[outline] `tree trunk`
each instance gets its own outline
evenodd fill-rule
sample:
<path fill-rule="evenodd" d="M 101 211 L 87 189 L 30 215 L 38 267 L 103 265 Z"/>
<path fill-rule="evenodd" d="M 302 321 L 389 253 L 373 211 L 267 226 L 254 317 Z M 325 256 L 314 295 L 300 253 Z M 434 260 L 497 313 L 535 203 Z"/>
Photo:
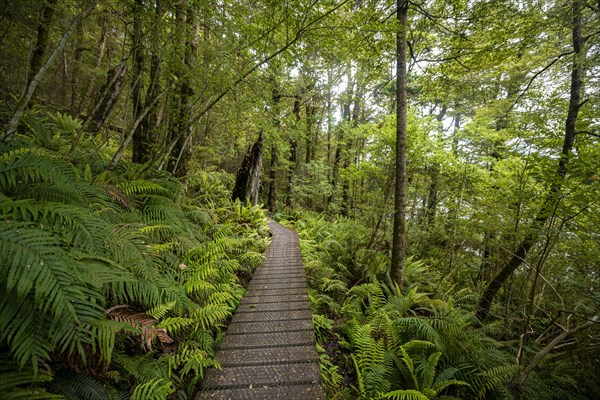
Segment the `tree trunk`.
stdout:
<path fill-rule="evenodd" d="M 518 391 L 526 381 L 528 377 L 535 367 L 558 345 L 566 338 L 586 329 L 594 325 L 600 318 L 597 314 L 593 318 L 578 326 L 569 330 L 565 330 L 558 335 L 547 345 L 533 357 L 529 364 L 521 371 L 515 382 L 515 385 Z"/>
<path fill-rule="evenodd" d="M 293 197 L 293 188 L 296 172 L 297 174 L 298 154 L 298 144 L 295 138 L 290 138 L 290 152 L 288 178 L 286 194 L 286 207 L 293 208 L 294 204 Z M 301 94 L 294 96 L 293 113 L 298 123 L 301 119 Z"/>
<path fill-rule="evenodd" d="M 127 135 L 121 144 L 119 148 L 113 157 L 107 168 L 108 170 L 112 170 L 116 165 L 120 159 L 123 155 L 132 138 L 135 131 L 141 122 L 146 116 L 149 111 L 154 107 L 159 100 L 172 87 L 170 84 L 162 93 L 157 96 L 151 104 L 145 107 L 140 114 L 138 118 L 134 123 Z M 171 145 L 175 145 L 172 142 Z"/>
<path fill-rule="evenodd" d="M 429 170 L 430 179 L 431 179 L 428 190 L 428 195 L 426 205 L 426 209 L 425 214 L 428 226 L 432 228 L 434 223 L 437 212 L 438 198 L 438 190 L 439 168 L 437 165 L 432 165 Z"/>
<path fill-rule="evenodd" d="M 192 154 L 192 137 L 193 125 L 189 123 L 190 118 L 189 101 L 194 93 L 192 85 L 190 72 L 195 62 L 195 55 L 197 44 L 196 40 L 197 30 L 195 25 L 196 23 L 191 7 L 185 10 L 185 6 L 182 5 L 177 7 L 177 22 L 182 24 L 183 34 L 182 43 L 185 69 L 183 71 L 181 76 L 182 82 L 180 87 L 179 102 L 179 110 L 177 115 L 176 130 L 178 138 L 171 154 L 168 169 L 177 177 L 184 177 L 188 175 L 189 164 Z"/>
<path fill-rule="evenodd" d="M 277 146 L 273 138 L 273 144 L 271 148 L 271 152 L 269 176 L 269 189 L 267 203 L 267 207 L 270 212 L 275 212 L 277 205 L 277 176 L 279 159 Z M 275 77 L 272 78 L 273 84 L 272 100 L 273 104 L 273 126 L 278 131 L 280 127 L 280 114 L 279 116 L 280 108 L 281 94 Z"/>
<path fill-rule="evenodd" d="M 107 75 L 107 80 L 101 91 L 101 97 L 100 99 L 84 123 L 84 130 L 93 133 L 98 132 L 107 119 L 114 106 L 118 100 L 124 83 L 127 70 L 127 64 L 122 62 L 110 70 Z"/>
<path fill-rule="evenodd" d="M 329 69 L 327 72 L 327 85 L 326 102 L 327 124 L 327 156 L 326 160 L 328 166 L 331 161 L 332 155 L 332 119 L 333 121 L 332 92 L 331 72 Z"/>
<path fill-rule="evenodd" d="M 96 70 L 100 68 L 105 53 L 108 34 L 109 17 L 109 13 L 105 12 L 102 18 L 102 28 L 100 38 L 98 42 L 98 47 L 94 66 Z M 79 112 L 82 112 L 85 108 L 88 100 L 91 99 L 94 87 L 95 81 L 95 74 L 93 74 L 89 82 L 86 90 L 84 96 L 80 100 L 78 107 L 77 107 Z"/>
<path fill-rule="evenodd" d="M 144 54 L 144 42 L 142 28 L 143 0 L 135 0 L 131 6 L 131 10 L 133 17 L 133 31 L 131 36 L 132 40 L 132 68 L 131 89 L 133 106 L 132 111 L 133 121 L 137 120 L 142 109 L 144 108 L 142 102 L 143 80 L 143 72 L 145 59 Z M 146 139 L 144 136 L 143 124 L 139 124 L 133 135 L 132 143 L 133 147 L 132 156 L 132 162 L 137 163 L 142 163 L 142 154 L 146 152 L 144 148 L 146 144 Z"/>
<path fill-rule="evenodd" d="M 557 178 L 552 184 L 543 204 L 528 233 L 518 246 L 514 254 L 502 267 L 500 271 L 490 282 L 481 296 L 477 309 L 477 317 L 484 320 L 489 314 L 491 305 L 496 295 L 504 283 L 521 264 L 525 259 L 530 249 L 537 241 L 541 229 L 546 223 L 559 199 L 558 195 L 567 172 L 567 165 L 570 159 L 576 133 L 576 123 L 581 102 L 581 94 L 583 70 L 583 63 L 585 56 L 585 52 L 582 48 L 584 43 L 581 30 L 581 7 L 580 0 L 574 0 L 573 5 L 573 22 L 572 37 L 574 56 L 571 78 L 569 108 L 565 124 L 565 136 L 556 174 Z"/>
<path fill-rule="evenodd" d="M 35 77 L 42 65 L 48 43 L 49 35 L 49 30 L 54 14 L 57 0 L 47 0 L 44 5 L 41 17 L 37 26 L 36 39 L 29 65 L 28 75 L 26 85 L 25 87 L 28 87 Z"/>
<path fill-rule="evenodd" d="M 407 70 L 406 66 L 407 60 L 407 24 L 408 0 L 397 0 L 397 17 L 400 30 L 397 34 L 396 69 L 397 76 L 396 93 L 396 131 L 395 188 L 394 219 L 392 241 L 391 276 L 402 290 L 404 276 L 405 246 L 406 240 L 405 224 L 406 202 L 406 150 L 407 128 Z"/>
<path fill-rule="evenodd" d="M 349 96 L 348 103 L 344 107 L 344 113 L 343 120 L 346 121 L 351 122 L 352 127 L 357 127 L 360 121 L 360 105 L 362 90 L 357 81 L 355 93 L 353 86 L 352 86 L 347 93 Z M 343 217 L 348 217 L 351 209 L 352 209 L 352 199 L 350 195 L 350 179 L 344 179 L 342 187 L 342 198 L 341 213 Z M 350 167 L 351 153 L 352 148 L 360 147 L 352 141 L 347 141 L 345 145 L 346 149 L 346 155 L 345 155 L 343 168 L 346 170 Z M 350 109 L 352 103 L 352 112 Z M 348 77 L 350 81 L 350 75 Z"/>
<path fill-rule="evenodd" d="M 312 103 L 313 99 L 308 100 L 305 106 L 306 118 L 306 145 L 305 164 L 309 164 L 312 159 L 314 159 L 316 146 L 315 141 L 317 135 L 314 134 L 316 108 Z"/>
<path fill-rule="evenodd" d="M 234 201 L 238 199 L 243 202 L 248 200 L 255 204 L 257 199 L 260 180 L 260 175 L 262 167 L 263 157 L 263 135 L 261 131 L 257 140 L 248 150 L 242 163 L 237 173 L 235 185 L 233 190 L 232 199 Z"/>
<path fill-rule="evenodd" d="M 298 155 L 297 143 L 295 139 L 291 139 L 290 142 L 290 160 L 289 158 L 290 165 L 288 174 L 288 178 L 286 198 L 286 207 L 293 208 L 294 204 L 293 197 L 293 187 L 296 170 Z"/>
<path fill-rule="evenodd" d="M 342 163 L 342 169 L 345 170 L 349 167 L 349 150 L 350 146 L 347 138 L 345 134 L 345 130 L 351 122 L 352 115 L 351 110 L 354 93 L 354 85 L 351 66 L 349 63 L 346 70 L 347 78 L 347 85 L 342 104 L 342 126 L 340 130 L 340 138 L 336 150 L 336 156 L 334 168 L 334 179 L 333 183 L 334 191 L 338 180 L 339 180 L 339 164 Z M 348 215 L 349 189 L 349 183 L 347 179 L 342 179 L 342 191 L 340 211 L 342 216 L 347 217 Z"/>
<path fill-rule="evenodd" d="M 277 205 L 277 179 L 278 157 L 278 153 L 277 146 L 274 144 L 271 148 L 270 170 L 269 173 L 269 188 L 267 208 L 272 213 L 276 211 Z"/>
<path fill-rule="evenodd" d="M 155 0 L 155 25 L 153 29 L 150 60 L 149 85 L 145 97 L 145 108 L 149 107 L 159 95 L 161 91 L 161 84 L 160 80 L 161 70 L 161 58 L 159 54 L 159 50 L 161 39 L 161 21 L 165 11 L 162 0 Z M 134 147 L 134 159 L 141 163 L 145 163 L 149 162 L 155 149 L 158 140 L 159 112 L 159 106 L 157 103 L 148 113 L 147 117 L 142 120 L 140 129 L 143 142 L 137 155 Z"/>
<path fill-rule="evenodd" d="M 79 24 L 76 30 L 77 34 L 77 38 L 74 53 L 74 60 L 70 78 L 70 97 L 69 110 L 72 115 L 77 115 L 76 103 L 78 103 L 77 99 L 79 90 L 79 77 L 81 62 L 84 50 L 82 42 L 83 42 L 83 32 L 81 24 Z"/>
<path fill-rule="evenodd" d="M 9 140 L 16 132 L 19 122 L 35 91 L 39 83 L 55 60 L 57 56 L 61 53 L 63 49 L 74 32 L 78 24 L 92 12 L 96 5 L 96 0 L 90 7 L 76 16 L 68 29 L 63 35 L 58 45 L 44 65 L 37 72 L 33 78 L 29 83 L 25 92 L 16 105 L 14 114 L 10 121 L 3 139 L 5 141 Z"/>

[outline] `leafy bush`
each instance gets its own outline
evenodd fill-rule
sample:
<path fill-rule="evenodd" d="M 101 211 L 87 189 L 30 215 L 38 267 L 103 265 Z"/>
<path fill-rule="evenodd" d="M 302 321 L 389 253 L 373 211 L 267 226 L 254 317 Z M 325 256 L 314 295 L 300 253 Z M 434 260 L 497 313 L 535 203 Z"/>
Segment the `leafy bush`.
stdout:
<path fill-rule="evenodd" d="M 49 146 L 53 131 L 66 124 L 63 117 L 50 123 L 29 124 L 34 131 L 30 137 L 21 137 L 0 149 L 0 289 L 0 346 L 5 354 L 0 359 L 0 398 L 64 398 L 109 399 L 116 398 L 163 399 L 176 394 L 177 398 L 189 398 L 206 368 L 214 365 L 215 341 L 221 334 L 244 292 L 242 284 L 262 260 L 261 254 L 267 243 L 266 219 L 259 208 L 237 203 L 205 204 L 186 195 L 183 185 L 166 174 L 154 171 L 143 172 L 143 167 L 124 163 L 113 172 L 91 167 L 103 161 L 91 159 L 89 164 L 76 164 L 63 157 L 64 146 Z"/>
<path fill-rule="evenodd" d="M 403 293 L 389 279 L 389 260 L 387 255 L 366 249 L 368 240 L 366 229 L 357 222 L 346 219 L 330 220 L 321 215 L 305 212 L 287 216 L 281 213 L 275 217 L 297 229 L 300 235 L 314 323 L 321 352 L 321 369 L 327 397 L 339 399 L 359 398 L 418 399 L 442 398 L 513 399 L 518 395 L 524 398 L 580 398 L 575 387 L 567 381 L 568 375 L 556 373 L 551 379 L 531 379 L 520 394 L 513 393 L 512 382 L 519 369 L 510 350 L 485 334 L 472 313 L 473 293 L 464 288 L 451 293 L 438 293 L 430 282 L 435 282 L 437 276 L 424 262 L 409 259 L 405 267 L 406 282 Z M 434 292 L 423 293 L 423 288 Z"/>

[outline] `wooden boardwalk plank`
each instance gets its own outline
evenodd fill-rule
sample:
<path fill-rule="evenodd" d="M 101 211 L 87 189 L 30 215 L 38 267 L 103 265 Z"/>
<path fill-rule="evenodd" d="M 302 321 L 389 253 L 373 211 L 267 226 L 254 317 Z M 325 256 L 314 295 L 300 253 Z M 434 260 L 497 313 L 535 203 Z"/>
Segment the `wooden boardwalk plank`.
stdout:
<path fill-rule="evenodd" d="M 221 370 L 209 369 L 194 400 L 213 399 L 293 399 L 311 400 L 324 399 L 313 325 L 297 233 L 271 221 L 269 225 L 273 238 L 265 253 L 265 259 L 257 269 L 223 339 L 215 356 L 222 366 Z"/>

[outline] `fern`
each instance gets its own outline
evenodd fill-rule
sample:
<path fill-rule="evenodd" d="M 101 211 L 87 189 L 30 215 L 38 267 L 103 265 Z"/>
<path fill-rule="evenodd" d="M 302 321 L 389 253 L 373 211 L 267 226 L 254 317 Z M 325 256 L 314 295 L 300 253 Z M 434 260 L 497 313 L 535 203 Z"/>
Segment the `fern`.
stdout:
<path fill-rule="evenodd" d="M 159 323 L 158 326 L 164 329 L 167 333 L 172 335 L 179 334 L 187 327 L 193 326 L 197 323 L 194 319 L 181 317 L 173 317 L 171 318 L 166 318 Z"/>
<path fill-rule="evenodd" d="M 55 377 L 52 382 L 52 390 L 61 394 L 65 400 L 77 400 L 81 399 L 92 400 L 103 400 L 112 398 L 110 392 L 107 387 L 88 375 L 79 374 L 67 371 L 60 371 Z"/>
<path fill-rule="evenodd" d="M 105 311 L 108 317 L 116 321 L 126 323 L 137 329 L 130 332 L 139 333 L 142 346 L 149 351 L 152 351 L 154 338 L 158 338 L 163 345 L 172 343 L 173 339 L 165 333 L 165 330 L 156 326 L 157 320 L 147 314 L 133 311 L 128 309 L 127 306 L 117 306 Z"/>
<path fill-rule="evenodd" d="M 165 381 L 169 381 L 168 377 L 169 375 L 168 362 L 166 358 L 154 359 L 152 353 L 147 353 L 147 354 L 135 356 L 128 356 L 121 354 L 115 354 L 113 358 L 115 365 L 134 378 L 136 382 L 141 382 L 143 383 L 161 379 Z"/>
<path fill-rule="evenodd" d="M 231 316 L 232 311 L 230 307 L 226 305 L 220 304 L 209 304 L 193 311 L 192 314 L 193 317 L 203 330 L 207 330 L 216 325 L 223 322 Z"/>
<path fill-rule="evenodd" d="M 416 390 L 397 390 L 382 395 L 378 398 L 384 399 L 403 400 L 427 400 L 430 398 L 420 392 Z"/>
<path fill-rule="evenodd" d="M 40 386 L 45 382 L 49 381 L 53 378 L 47 373 L 34 374 L 33 370 L 26 368 L 21 368 L 12 360 L 5 353 L 0 356 L 0 398 L 8 400 L 42 400 L 61 399 L 62 396 L 50 393 Z"/>
<path fill-rule="evenodd" d="M 174 354 L 168 358 L 169 368 L 170 373 L 174 370 L 180 369 L 180 377 L 184 377 L 194 370 L 194 376 L 202 380 L 205 370 L 209 367 L 215 367 L 220 368 L 218 362 L 213 359 L 207 351 L 203 349 L 196 343 L 191 342 L 180 346 L 177 353 Z"/>
<path fill-rule="evenodd" d="M 433 343 L 436 347 L 440 347 L 441 339 L 437 331 L 429 324 L 427 320 L 417 317 L 410 317 L 408 318 L 398 318 L 392 322 L 392 335 L 394 339 L 394 345 L 396 348 L 411 338 L 415 338 Z"/>
<path fill-rule="evenodd" d="M 74 176 L 73 172 L 69 165 L 60 160 L 49 152 L 38 148 L 33 148 L 25 147 L 6 152 L 0 155 L 0 189 L 5 193 L 13 192 L 18 186 L 25 187 L 33 182 L 53 182 L 60 177 L 64 177 L 73 180 Z"/>
<path fill-rule="evenodd" d="M 504 382 L 508 379 L 516 374 L 519 368 L 517 365 L 506 365 L 494 367 L 482 372 L 480 375 L 483 379 L 480 381 L 477 394 L 479 398 L 484 398 L 485 394 L 490 391 L 497 388 Z"/>
<path fill-rule="evenodd" d="M 157 183 L 145 180 L 134 180 L 132 181 L 124 181 L 120 182 L 115 186 L 127 195 L 148 193 L 162 194 L 168 192 L 164 187 Z"/>
<path fill-rule="evenodd" d="M 84 274 L 79 265 L 63 249 L 64 242 L 54 234 L 30 228 L 25 225 L 12 225 L 7 229 L 0 230 L 0 273 L 3 278 L 0 282 L 7 294 L 0 306 L 0 339 L 7 341 L 22 365 L 31 360 L 40 357 L 46 358 L 48 350 L 56 345 L 64 351 L 77 349 L 83 357 L 82 344 L 91 342 L 90 333 L 84 328 L 85 324 L 103 318 L 102 300 L 99 292 L 87 287 L 84 281 Z M 28 317 L 35 313 L 34 308 L 61 322 L 50 327 L 48 340 L 35 341 L 39 347 L 34 346 L 27 331 L 32 324 Z M 30 309 L 28 316 L 23 315 L 19 322 L 11 320 L 15 311 L 22 315 L 24 311 L 23 306 Z"/>
<path fill-rule="evenodd" d="M 176 300 L 171 302 L 159 305 L 153 308 L 147 312 L 147 314 L 158 320 L 162 319 L 165 315 L 175 307 L 176 304 Z"/>
<path fill-rule="evenodd" d="M 119 385 L 135 384 L 134 398 L 165 398 L 190 382 L 190 375 L 201 376 L 207 367 L 215 365 L 214 356 L 215 341 L 243 293 L 236 274 L 250 272 L 262 259 L 261 253 L 266 244 L 266 225 L 263 212 L 257 207 L 235 204 L 208 210 L 185 198 L 182 184 L 162 174 L 145 175 L 139 167 L 123 165 L 117 172 L 102 171 L 100 159 L 82 160 L 81 171 L 57 153 L 31 147 L 19 148 L 15 142 L 0 152 L 0 269 L 0 345 L 10 353 L 13 369 L 22 368 L 23 374 L 0 371 L 0 398 L 56 398 L 50 391 L 60 393 L 68 398 L 122 398 L 115 387 L 99 385 L 92 375 Z M 48 133 L 76 129 L 78 121 L 57 114 L 52 127 L 41 118 L 31 122 L 30 128 L 48 143 L 60 145 L 59 136 L 51 137 Z M 57 366 L 60 372 L 53 376 L 48 375 L 47 365 Z M 130 346 L 132 339 L 143 345 Z M 152 348 L 152 353 L 139 356 Z"/>
<path fill-rule="evenodd" d="M 167 400 L 167 397 L 175 391 L 173 387 L 171 382 L 166 382 L 161 379 L 155 379 L 148 382 L 138 385 L 134 390 L 130 400 Z"/>

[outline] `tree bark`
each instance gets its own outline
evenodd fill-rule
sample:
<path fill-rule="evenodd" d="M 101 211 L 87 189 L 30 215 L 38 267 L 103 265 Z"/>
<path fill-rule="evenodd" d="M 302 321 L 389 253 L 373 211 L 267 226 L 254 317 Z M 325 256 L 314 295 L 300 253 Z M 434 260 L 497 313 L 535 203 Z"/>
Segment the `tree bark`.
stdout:
<path fill-rule="evenodd" d="M 356 91 L 354 91 L 354 85 L 352 85 L 347 93 L 349 97 L 344 107 L 344 121 L 351 122 L 351 127 L 357 127 L 359 123 L 360 113 L 360 105 L 362 90 L 358 83 L 358 79 L 356 79 Z M 349 216 L 352 205 L 352 200 L 350 194 L 350 180 L 344 178 L 342 188 L 342 199 L 341 212 L 342 216 L 347 217 Z M 343 168 L 346 170 L 350 167 L 351 148 L 358 147 L 352 140 L 347 140 L 345 145 L 346 151 Z M 350 82 L 350 73 L 348 78 Z"/>
<path fill-rule="evenodd" d="M 90 133 L 94 133 L 98 132 L 109 116 L 121 93 L 127 71 L 127 64 L 122 62 L 110 70 L 107 75 L 107 80 L 101 91 L 102 96 L 84 123 L 84 129 Z"/>
<path fill-rule="evenodd" d="M 298 154 L 297 143 L 295 139 L 290 139 L 290 157 L 289 159 L 290 165 L 288 173 L 288 177 L 286 199 L 286 208 L 294 208 L 293 193 L 293 187 L 296 170 L 298 159 Z"/>
<path fill-rule="evenodd" d="M 255 204 L 258 196 L 258 192 L 263 159 L 263 133 L 261 131 L 257 140 L 248 150 L 242 163 L 237 173 L 235 185 L 233 190 L 232 199 L 234 201 L 238 199 L 243 202 L 248 200 Z"/>
<path fill-rule="evenodd" d="M 25 92 L 18 102 L 15 108 L 15 112 L 12 117 L 7 128 L 6 133 L 3 139 L 5 141 L 9 140 L 15 133 L 18 127 L 19 122 L 35 91 L 39 83 L 55 60 L 57 56 L 61 53 L 63 49 L 74 32 L 78 24 L 90 14 L 94 9 L 96 5 L 96 0 L 90 7 L 76 16 L 68 29 L 63 35 L 58 45 L 44 65 L 39 70 L 28 85 Z"/>
<path fill-rule="evenodd" d="M 102 26 L 100 38 L 98 42 L 98 47 L 96 55 L 95 63 L 94 65 L 95 69 L 99 69 L 102 63 L 103 58 L 105 53 L 108 34 L 109 16 L 108 12 L 104 12 L 104 16 L 102 18 Z M 80 100 L 78 107 L 78 111 L 81 112 L 85 109 L 88 99 L 91 99 L 94 86 L 96 78 L 94 73 L 90 80 L 86 89 L 85 94 Z"/>
<path fill-rule="evenodd" d="M 49 30 L 55 11 L 57 0 L 47 0 L 44 5 L 41 17 L 37 26 L 36 39 L 29 65 L 29 67 L 26 87 L 32 82 L 42 65 L 48 43 L 49 35 Z"/>
<path fill-rule="evenodd" d="M 385 214 L 391 195 L 394 182 L 394 178 L 395 172 L 394 165 L 390 165 L 389 170 L 388 176 L 385 183 L 385 187 L 383 204 L 380 212 L 375 226 L 371 234 L 367 249 L 371 249 L 374 245 L 383 220 L 385 216 Z"/>
<path fill-rule="evenodd" d="M 267 203 L 267 207 L 270 212 L 275 212 L 277 205 L 277 176 L 279 160 L 278 150 L 274 140 L 271 148 L 271 152 L 269 176 L 269 189 Z M 279 116 L 280 108 L 281 94 L 275 77 L 272 78 L 273 84 L 272 100 L 273 104 L 273 127 L 278 131 L 280 127 L 280 114 Z"/>
<path fill-rule="evenodd" d="M 116 165 L 120 159 L 123 155 L 132 138 L 135 131 L 141 122 L 146 116 L 149 111 L 153 108 L 163 95 L 167 93 L 171 89 L 172 85 L 170 85 L 164 90 L 154 99 L 152 103 L 146 106 L 132 126 L 124 140 L 121 144 L 119 148 L 113 157 L 107 168 L 108 170 L 112 170 Z"/>
<path fill-rule="evenodd" d="M 182 42 L 183 50 L 183 63 L 185 67 L 181 77 L 182 81 L 179 92 L 179 107 L 176 124 L 176 129 L 178 138 L 172 152 L 168 168 L 175 176 L 181 178 L 187 176 L 189 168 L 189 164 L 192 154 L 192 137 L 193 125 L 189 123 L 190 115 L 189 107 L 190 99 L 194 94 L 191 79 L 191 73 L 195 60 L 195 54 L 197 46 L 197 34 L 196 23 L 193 12 L 191 8 L 184 9 L 186 6 L 178 6 L 177 16 L 178 22 L 182 24 L 183 34 Z"/>
<path fill-rule="evenodd" d="M 77 115 L 76 103 L 78 103 L 77 99 L 79 91 L 79 77 L 81 61 L 82 59 L 84 50 L 82 42 L 83 42 L 83 32 L 81 24 L 79 24 L 76 30 L 77 34 L 77 38 L 74 53 L 74 60 L 70 78 L 70 97 L 69 110 L 72 115 Z"/>
<path fill-rule="evenodd" d="M 153 28 L 150 61 L 149 83 L 145 98 L 144 108 L 150 107 L 161 91 L 161 84 L 160 80 L 161 70 L 161 58 L 159 54 L 160 43 L 162 38 L 161 31 L 161 21 L 165 12 L 164 6 L 162 0 L 155 0 L 155 24 Z M 151 158 L 157 144 L 159 120 L 159 107 L 157 103 L 148 113 L 148 115 L 142 120 L 140 128 L 142 139 L 142 145 L 138 148 L 139 154 L 136 154 L 135 147 L 133 159 L 141 163 L 147 163 Z"/>
<path fill-rule="evenodd" d="M 293 193 L 293 187 L 298 165 L 298 144 L 295 138 L 290 138 L 290 155 L 289 162 L 290 164 L 288 172 L 288 178 L 286 194 L 286 208 L 294 208 Z M 294 96 L 293 113 L 298 123 L 301 119 L 301 104 L 302 94 L 298 94 Z"/>
<path fill-rule="evenodd" d="M 573 19 L 572 40 L 574 52 L 574 57 L 571 75 L 570 94 L 568 112 L 565 124 L 565 134 L 561 153 L 556 173 L 557 177 L 551 185 L 550 189 L 539 212 L 526 236 L 518 245 L 514 254 L 502 267 L 499 272 L 490 282 L 484 291 L 477 307 L 477 316 L 481 319 L 488 317 L 491 305 L 500 288 L 525 259 L 530 249 L 537 241 L 541 229 L 547 222 L 559 198 L 560 191 L 567 172 L 567 165 L 570 159 L 576 134 L 576 123 L 581 102 L 581 94 L 583 70 L 583 63 L 586 52 L 582 49 L 584 42 L 581 29 L 581 5 L 580 0 L 573 0 Z"/>
<path fill-rule="evenodd" d="M 277 205 L 277 179 L 278 157 L 278 153 L 277 146 L 274 144 L 271 148 L 271 154 L 269 176 L 269 188 L 267 208 L 272 213 L 276 211 Z"/>
<path fill-rule="evenodd" d="M 405 225 L 406 201 L 406 150 L 407 128 L 407 50 L 407 24 L 408 0 L 397 0 L 397 16 L 400 30 L 397 34 L 396 65 L 397 82 L 396 87 L 396 126 L 395 188 L 394 219 L 392 240 L 391 271 L 392 278 L 402 290 L 404 278 L 405 247 L 406 239 Z"/>
<path fill-rule="evenodd" d="M 132 76 L 131 80 L 132 106 L 132 113 L 133 121 L 137 120 L 143 107 L 142 101 L 143 81 L 143 72 L 145 59 L 142 26 L 143 4 L 143 0 L 135 0 L 131 7 L 131 11 L 133 16 L 132 49 Z M 142 154 L 145 153 L 146 140 L 143 129 L 144 125 L 139 124 L 133 135 L 132 143 L 133 147 L 132 156 L 132 162 L 137 163 L 142 163 Z"/>
<path fill-rule="evenodd" d="M 332 185 L 333 189 L 332 200 L 334 200 L 337 185 L 340 178 L 339 169 L 340 171 L 340 162 L 342 165 L 342 169 L 346 169 L 349 165 L 348 159 L 349 155 L 347 154 L 348 146 L 345 130 L 351 121 L 351 110 L 354 88 L 351 65 L 349 63 L 346 68 L 347 80 L 347 86 L 342 101 L 342 126 L 339 130 L 339 137 L 336 149 L 333 170 Z M 341 215 L 346 217 L 348 214 L 348 184 L 347 180 L 343 180 L 342 185 L 342 192 L 340 209 Z"/>
<path fill-rule="evenodd" d="M 547 345 L 533 357 L 529 364 L 523 369 L 516 379 L 515 384 L 518 391 L 526 381 L 528 377 L 535 367 L 558 345 L 566 338 L 586 329 L 594 325 L 600 318 L 600 316 L 596 315 L 590 320 L 570 330 L 565 330 L 558 335 Z"/>

